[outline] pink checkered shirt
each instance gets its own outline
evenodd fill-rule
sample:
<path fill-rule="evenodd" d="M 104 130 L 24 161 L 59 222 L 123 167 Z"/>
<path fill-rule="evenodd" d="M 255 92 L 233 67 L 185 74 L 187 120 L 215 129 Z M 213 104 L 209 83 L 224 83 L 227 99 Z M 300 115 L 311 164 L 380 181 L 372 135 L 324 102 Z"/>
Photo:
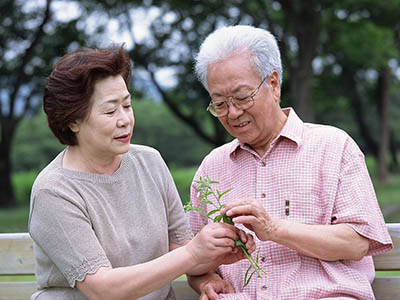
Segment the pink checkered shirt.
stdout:
<path fill-rule="evenodd" d="M 221 295 L 220 299 L 319 299 L 323 298 L 348 299 L 374 299 L 371 283 L 374 277 L 374 268 L 371 256 L 392 249 L 392 243 L 386 228 L 364 160 L 364 156 L 353 140 L 343 131 L 334 127 L 304 123 L 298 117 L 293 109 L 283 109 L 289 118 L 282 130 L 263 157 L 236 139 L 212 151 L 203 161 L 194 178 L 207 176 L 220 183 L 215 187 L 220 191 L 233 188 L 223 199 L 224 204 L 234 199 L 245 197 L 258 198 L 270 216 L 310 224 L 333 224 L 344 223 L 349 225 L 360 234 L 370 239 L 370 245 L 367 255 L 360 261 L 343 260 L 330 262 L 306 256 L 274 242 L 256 240 L 261 266 L 268 273 L 262 278 L 258 278 L 254 275 L 247 287 L 243 288 L 244 274 L 250 264 L 246 259 L 235 264 L 220 266 L 219 270 L 223 277 L 234 285 L 236 293 Z M 197 233 L 205 221 L 193 210 L 188 215 L 193 232 Z M 191 198 L 194 206 L 199 206 L 198 193 L 192 183 Z M 289 216 L 286 211 L 286 200 L 289 200 Z"/>

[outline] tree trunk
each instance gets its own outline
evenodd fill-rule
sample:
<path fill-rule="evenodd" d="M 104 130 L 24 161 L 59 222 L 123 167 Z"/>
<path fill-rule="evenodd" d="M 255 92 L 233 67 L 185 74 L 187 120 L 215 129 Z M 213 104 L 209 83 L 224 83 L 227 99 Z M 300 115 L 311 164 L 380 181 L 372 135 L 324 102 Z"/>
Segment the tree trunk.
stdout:
<path fill-rule="evenodd" d="M 290 100 L 296 112 L 301 118 L 304 122 L 313 122 L 315 119 L 315 117 L 312 93 L 312 72 L 305 70 L 298 69 L 296 70 L 292 70 L 290 77 Z"/>
<path fill-rule="evenodd" d="M 356 121 L 359 129 L 360 134 L 366 144 L 367 149 L 373 154 L 375 158 L 378 158 L 379 147 L 377 142 L 374 139 L 370 131 L 364 116 L 365 116 L 363 101 L 358 93 L 357 88 L 357 84 L 355 78 L 355 72 L 343 66 L 342 79 L 343 85 L 349 93 L 349 97 L 351 106 L 355 121 Z"/>
<path fill-rule="evenodd" d="M 317 1 L 308 1 L 310 2 L 299 1 L 281 0 L 282 9 L 284 13 L 287 24 L 284 30 L 284 39 L 282 47 L 282 58 L 284 65 L 288 67 L 290 79 L 289 85 L 290 93 L 290 101 L 297 113 L 304 121 L 311 122 L 315 121 L 315 116 L 312 93 L 312 88 L 313 70 L 312 63 L 317 53 L 317 48 L 319 44 L 321 28 L 321 4 Z M 292 49 L 289 38 L 294 36 L 297 43 L 297 51 Z M 295 59 L 289 58 L 293 56 L 292 52 L 296 52 Z M 288 33 L 290 29 L 293 33 Z"/>
<path fill-rule="evenodd" d="M 12 127 L 14 122 L 8 122 L 2 118 L 0 128 L 1 132 L 0 151 L 0 207 L 10 207 L 15 206 L 15 200 L 11 180 L 11 163 L 10 158 L 12 137 L 14 130 Z"/>
<path fill-rule="evenodd" d="M 378 179 L 381 183 L 385 183 L 388 178 L 388 166 L 387 159 L 389 147 L 390 138 L 389 133 L 389 128 L 388 124 L 390 99 L 389 98 L 389 79 L 390 71 L 387 67 L 382 69 L 379 73 L 378 84 L 377 88 L 378 94 L 378 104 L 380 115 L 380 139 L 378 151 Z"/>
<path fill-rule="evenodd" d="M 400 171 L 399 162 L 397 156 L 397 150 L 396 143 L 392 130 L 390 130 L 390 150 L 392 158 L 390 168 L 390 172 L 392 173 L 396 173 Z"/>

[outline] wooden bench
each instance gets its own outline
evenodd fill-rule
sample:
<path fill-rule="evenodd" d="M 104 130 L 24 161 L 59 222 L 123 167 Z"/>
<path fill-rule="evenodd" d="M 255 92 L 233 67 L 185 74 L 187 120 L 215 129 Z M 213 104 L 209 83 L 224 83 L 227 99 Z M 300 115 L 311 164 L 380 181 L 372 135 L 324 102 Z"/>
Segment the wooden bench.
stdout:
<path fill-rule="evenodd" d="M 33 243 L 28 233 L 16 233 L 14 234 L 0 234 L 0 279 L 4 276 L 29 275 L 34 275 L 34 269 Z M 400 271 L 400 223 L 386 224 L 394 244 L 394 249 L 383 254 L 374 257 L 375 269 L 378 271 Z M 25 282 L 0 281 L 0 300 L 26 300 L 36 291 L 36 282 L 33 281 Z M 372 285 L 377 300 L 389 300 L 400 299 L 400 275 L 398 276 L 383 277 L 377 276 Z M 176 280 L 172 283 L 178 300 L 185 300 L 198 299 L 198 295 L 189 287 L 186 281 L 182 280 Z"/>

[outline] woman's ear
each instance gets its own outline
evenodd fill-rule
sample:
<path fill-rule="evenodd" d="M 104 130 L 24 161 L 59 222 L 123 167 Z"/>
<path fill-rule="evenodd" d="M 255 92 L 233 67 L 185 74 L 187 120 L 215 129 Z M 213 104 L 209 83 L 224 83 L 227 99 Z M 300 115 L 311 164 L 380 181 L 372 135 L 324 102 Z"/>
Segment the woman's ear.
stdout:
<path fill-rule="evenodd" d="M 77 122 L 78 121 L 74 121 L 70 123 L 69 122 L 68 126 L 72 132 L 77 133 L 79 132 L 79 126 Z"/>

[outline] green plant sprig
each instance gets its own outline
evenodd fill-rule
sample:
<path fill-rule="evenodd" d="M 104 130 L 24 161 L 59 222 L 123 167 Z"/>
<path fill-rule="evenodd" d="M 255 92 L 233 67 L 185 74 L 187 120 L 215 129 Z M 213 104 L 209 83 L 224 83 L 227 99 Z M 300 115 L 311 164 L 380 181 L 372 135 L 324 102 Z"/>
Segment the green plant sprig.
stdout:
<path fill-rule="evenodd" d="M 210 205 L 214 208 L 209 212 L 205 212 L 202 207 L 194 207 L 191 202 L 187 203 L 185 206 L 185 211 L 195 211 L 209 219 L 215 222 L 223 222 L 229 224 L 234 225 L 234 223 L 230 217 L 225 214 L 221 214 L 220 212 L 224 205 L 221 202 L 221 198 L 233 189 L 229 189 L 223 192 L 213 189 L 212 184 L 219 184 L 219 182 L 211 180 L 207 175 L 205 178 L 200 177 L 199 180 L 194 180 L 197 184 L 196 190 L 201 194 L 200 202 L 206 207 L 206 205 Z M 235 241 L 235 245 L 239 247 L 244 253 L 246 257 L 249 261 L 250 265 L 245 274 L 244 283 L 244 288 L 248 285 L 252 277 L 256 272 L 258 279 L 262 277 L 261 273 L 267 274 L 258 264 L 258 253 L 255 260 L 248 252 L 244 243 L 239 239 Z M 215 198 L 216 202 L 209 199 L 210 195 Z"/>

